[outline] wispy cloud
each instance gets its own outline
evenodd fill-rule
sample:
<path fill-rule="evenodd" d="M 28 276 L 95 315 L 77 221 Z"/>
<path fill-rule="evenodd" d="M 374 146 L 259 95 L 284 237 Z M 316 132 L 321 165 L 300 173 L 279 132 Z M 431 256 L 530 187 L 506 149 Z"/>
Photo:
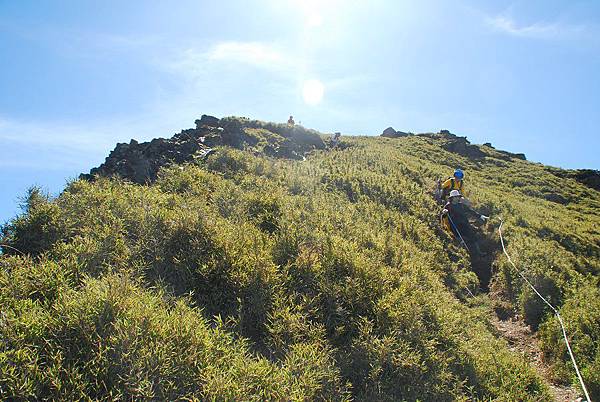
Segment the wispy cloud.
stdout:
<path fill-rule="evenodd" d="M 492 17 L 486 17 L 486 23 L 492 28 L 497 31 L 514 36 L 523 37 L 543 39 L 573 39 L 579 37 L 586 32 L 587 28 L 585 25 L 570 25 L 560 22 L 554 22 L 550 23 L 544 22 L 537 22 L 527 25 L 519 25 L 513 18 L 502 15 Z"/>
<path fill-rule="evenodd" d="M 245 67 L 251 67 L 285 75 L 295 75 L 306 62 L 269 43 L 256 42 L 226 41 L 217 43 L 207 49 L 188 48 L 175 52 L 169 61 L 157 60 L 158 64 L 169 71 L 183 76 L 195 78 L 206 75 L 216 68 L 220 70 L 223 65 Z"/>

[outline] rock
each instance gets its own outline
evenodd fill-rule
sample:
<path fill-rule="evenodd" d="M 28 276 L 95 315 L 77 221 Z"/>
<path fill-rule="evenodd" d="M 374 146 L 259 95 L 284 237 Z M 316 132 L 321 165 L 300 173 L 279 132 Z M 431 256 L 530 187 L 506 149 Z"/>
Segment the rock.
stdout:
<path fill-rule="evenodd" d="M 564 205 L 568 204 L 569 200 L 559 194 L 550 192 L 551 193 L 547 193 L 543 194 L 543 198 L 551 202 L 552 202 Z"/>
<path fill-rule="evenodd" d="M 409 133 L 394 130 L 392 127 L 389 127 L 385 129 L 381 135 L 383 137 L 391 138 L 395 138 L 404 137 L 409 135 Z"/>
<path fill-rule="evenodd" d="M 586 169 L 579 169 L 581 170 L 576 170 L 574 176 L 577 181 L 585 185 L 590 188 L 600 191 L 600 171 L 596 170 Z"/>
<path fill-rule="evenodd" d="M 460 138 L 453 134 L 448 130 L 446 129 L 441 129 L 438 133 L 423 133 L 417 134 L 418 136 L 436 139 L 449 139 Z"/>
<path fill-rule="evenodd" d="M 389 127 L 385 129 L 381 135 L 381 136 L 390 138 L 394 138 L 396 133 L 396 131 L 393 127 Z"/>
<path fill-rule="evenodd" d="M 442 146 L 445 150 L 465 156 L 472 158 L 481 158 L 487 155 L 482 151 L 478 147 L 474 145 L 470 145 L 470 142 L 464 137 L 460 137 L 454 136 L 448 140 Z"/>
<path fill-rule="evenodd" d="M 513 155 L 511 156 L 517 159 L 523 160 L 527 160 L 526 157 L 527 156 L 523 153 L 515 153 L 510 155 Z"/>
<path fill-rule="evenodd" d="M 88 175 L 81 175 L 80 178 L 91 180 L 96 176 L 119 176 L 135 183 L 142 184 L 154 181 L 161 167 L 176 163 L 192 162 L 197 151 L 205 151 L 210 148 L 199 143 L 191 136 L 181 136 L 177 135 L 170 139 L 156 138 L 149 142 L 141 143 L 133 140 L 128 144 L 118 144 L 100 167 L 92 169 Z"/>
<path fill-rule="evenodd" d="M 163 138 L 156 138 L 148 142 L 140 143 L 132 139 L 129 144 L 119 142 L 100 167 L 91 169 L 90 173 L 80 175 L 81 179 L 94 180 L 95 176 L 119 176 L 139 184 L 143 184 L 155 181 L 159 171 L 163 167 L 175 164 L 193 163 L 206 158 L 212 151 L 212 147 L 225 145 L 241 149 L 250 149 L 256 151 L 256 138 L 247 134 L 245 130 L 249 128 L 261 128 L 272 132 L 265 140 L 269 143 L 263 148 L 263 153 L 273 157 L 302 160 L 305 154 L 315 149 L 324 149 L 325 145 L 318 132 L 297 126 L 291 128 L 286 125 L 253 121 L 243 118 L 230 118 L 218 119 L 212 116 L 202 115 L 202 119 L 196 120 L 196 128 L 183 130 L 169 139 Z"/>
<path fill-rule="evenodd" d="M 213 116 L 207 115 L 202 115 L 200 119 L 195 121 L 196 127 L 198 129 L 202 128 L 203 126 L 212 127 L 219 127 L 220 121 L 221 120 Z"/>
<path fill-rule="evenodd" d="M 493 149 L 495 149 L 490 142 L 487 142 L 482 145 L 490 148 Z"/>

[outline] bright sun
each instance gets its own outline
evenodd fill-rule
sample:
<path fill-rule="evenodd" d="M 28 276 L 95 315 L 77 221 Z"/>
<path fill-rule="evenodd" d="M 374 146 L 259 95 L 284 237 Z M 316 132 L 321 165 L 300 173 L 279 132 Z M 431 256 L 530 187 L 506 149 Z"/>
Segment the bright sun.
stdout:
<path fill-rule="evenodd" d="M 310 105 L 316 105 L 321 102 L 324 94 L 324 86 L 320 81 L 315 79 L 304 81 L 302 90 L 303 98 L 306 103 Z"/>

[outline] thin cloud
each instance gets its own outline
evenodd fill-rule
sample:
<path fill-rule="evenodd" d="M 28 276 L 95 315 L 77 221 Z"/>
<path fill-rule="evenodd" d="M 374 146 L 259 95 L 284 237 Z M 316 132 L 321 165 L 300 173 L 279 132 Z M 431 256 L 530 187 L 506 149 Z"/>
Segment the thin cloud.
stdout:
<path fill-rule="evenodd" d="M 221 81 L 226 80 L 230 83 L 228 76 L 235 82 L 238 71 L 262 71 L 270 75 L 270 80 L 261 88 L 265 91 L 269 91 L 275 96 L 289 96 L 289 89 L 296 87 L 309 78 L 314 78 L 314 74 L 309 74 L 311 62 L 310 58 L 299 55 L 289 53 L 275 44 L 264 42 L 224 41 L 218 42 L 207 48 L 201 48 L 191 47 L 183 49 L 173 49 L 172 56 L 168 58 L 157 58 L 153 60 L 155 66 L 175 77 L 179 87 L 179 99 L 189 98 L 193 100 L 197 98 L 199 90 L 206 91 L 206 89 L 216 87 L 222 96 L 235 90 L 235 85 L 224 86 L 215 81 L 215 77 L 221 77 Z"/>
<path fill-rule="evenodd" d="M 494 17 L 486 17 L 486 23 L 495 30 L 512 36 L 543 39 L 570 39 L 580 37 L 586 30 L 586 25 L 568 25 L 563 23 L 557 22 L 552 23 L 538 22 L 528 25 L 520 25 L 512 18 L 505 16 L 496 16 Z"/>
<path fill-rule="evenodd" d="M 221 63 L 226 63 L 231 66 L 249 66 L 288 76 L 296 76 L 307 62 L 279 49 L 273 44 L 258 42 L 225 41 L 216 43 L 208 49 L 189 48 L 179 51 L 166 63 L 162 60 L 156 60 L 158 65 L 171 72 L 195 79 L 209 75 Z"/>

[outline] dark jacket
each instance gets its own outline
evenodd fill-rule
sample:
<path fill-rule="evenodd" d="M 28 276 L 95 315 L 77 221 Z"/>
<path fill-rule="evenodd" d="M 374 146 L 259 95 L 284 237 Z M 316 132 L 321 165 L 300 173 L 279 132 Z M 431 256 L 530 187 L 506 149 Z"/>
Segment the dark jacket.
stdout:
<path fill-rule="evenodd" d="M 448 214 L 451 219 L 451 222 L 459 228 L 468 227 L 469 223 L 468 218 L 471 217 L 476 219 L 480 217 L 480 214 L 473 210 L 469 207 L 462 203 L 452 204 L 451 202 L 447 202 L 443 208 L 448 211 Z"/>

